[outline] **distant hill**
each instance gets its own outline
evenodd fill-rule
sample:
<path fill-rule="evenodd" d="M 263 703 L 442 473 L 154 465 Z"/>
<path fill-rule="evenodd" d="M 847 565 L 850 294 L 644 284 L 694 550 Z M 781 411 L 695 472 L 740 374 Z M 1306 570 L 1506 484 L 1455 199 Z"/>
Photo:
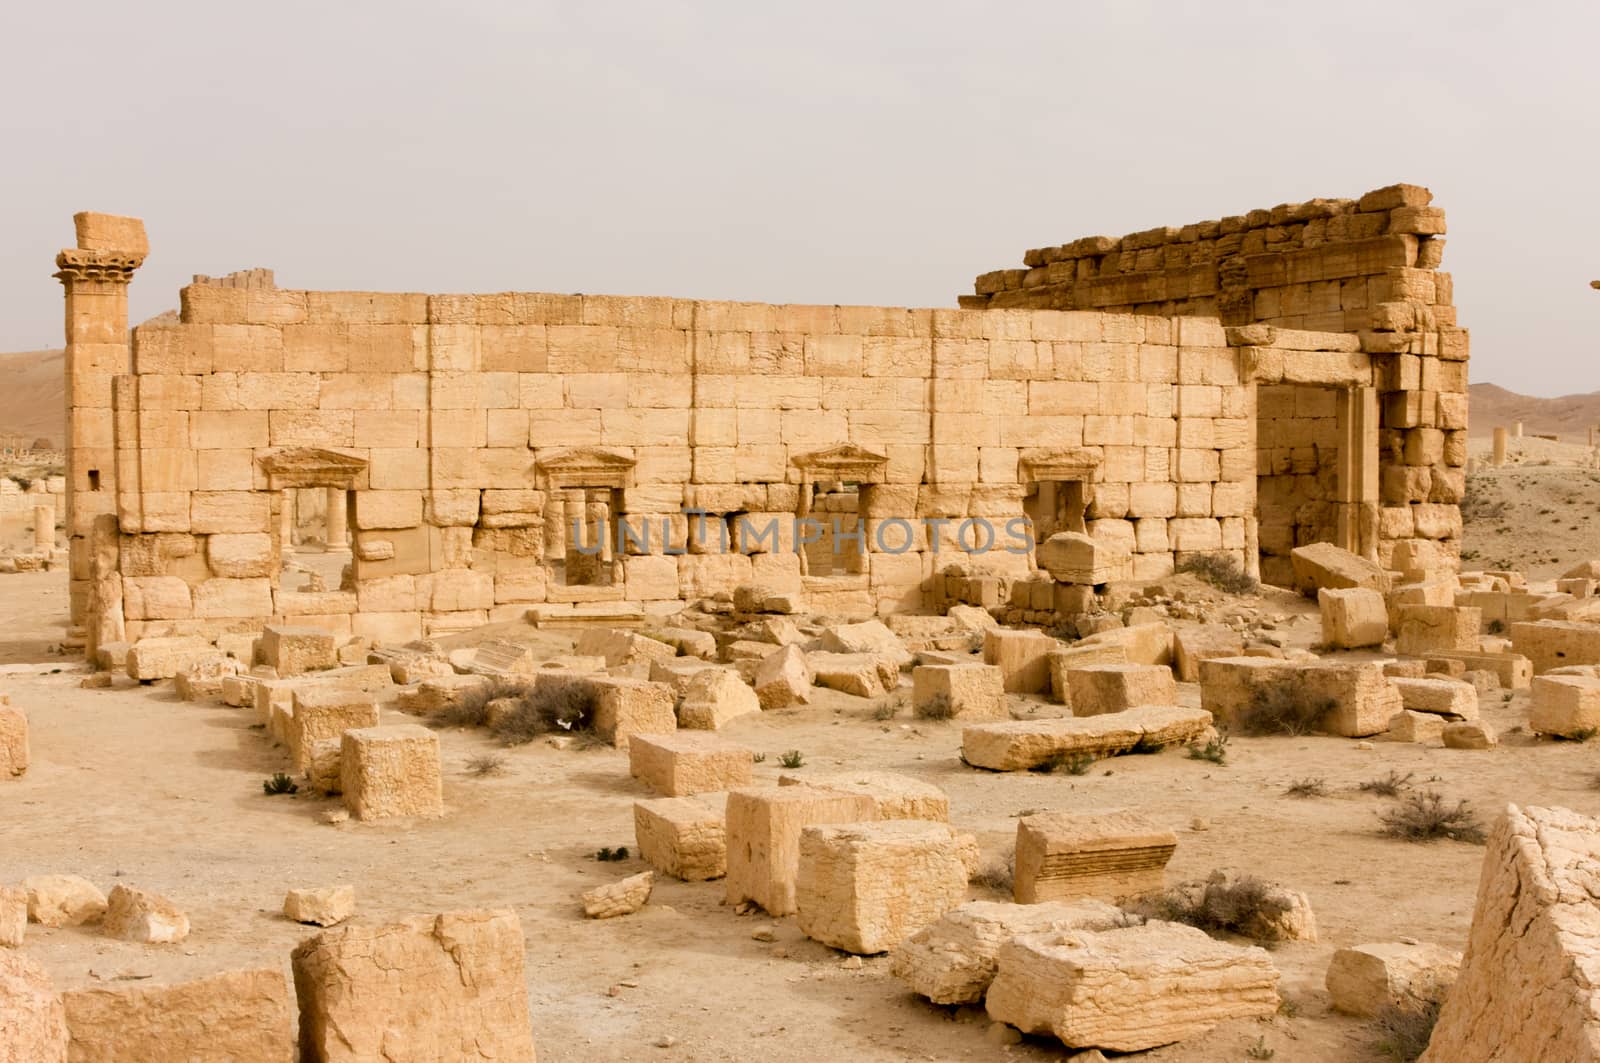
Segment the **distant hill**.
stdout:
<path fill-rule="evenodd" d="M 64 351 L 52 350 L 0 354 L 0 435 L 13 434 L 38 438 L 49 438 L 58 449 L 65 446 Z"/>
<path fill-rule="evenodd" d="M 1562 442 L 1587 444 L 1589 427 L 1600 426 L 1600 392 L 1546 399 L 1521 395 L 1490 383 L 1469 384 L 1470 402 L 1469 432 L 1472 437 L 1490 437 L 1496 425 L 1512 429 L 1518 421 L 1522 422 L 1525 434 L 1557 434 Z"/>

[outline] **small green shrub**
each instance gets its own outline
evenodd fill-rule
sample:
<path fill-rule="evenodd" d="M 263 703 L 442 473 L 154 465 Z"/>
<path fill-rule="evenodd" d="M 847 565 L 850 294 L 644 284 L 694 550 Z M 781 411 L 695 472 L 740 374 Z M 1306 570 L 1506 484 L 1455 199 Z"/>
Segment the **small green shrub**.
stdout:
<path fill-rule="evenodd" d="M 803 767 L 805 760 L 804 755 L 798 750 L 790 750 L 780 755 L 779 762 L 782 767 L 788 769 L 797 769 Z"/>
<path fill-rule="evenodd" d="M 763 752 L 757 752 L 752 755 L 752 759 L 754 763 L 764 763 L 767 758 L 767 754 Z"/>
<path fill-rule="evenodd" d="M 1127 751 L 1128 755 L 1155 755 L 1164 751 L 1166 744 L 1152 739 L 1149 735 L 1145 734 L 1141 736 L 1132 748 Z"/>
<path fill-rule="evenodd" d="M 989 857 L 971 877 L 971 882 L 1010 896 L 1013 892 L 1015 861 L 1015 854 L 1013 850 L 1003 856 Z"/>
<path fill-rule="evenodd" d="M 266 795 L 273 796 L 286 794 L 291 795 L 297 793 L 299 788 L 289 775 L 279 771 L 263 782 L 263 790 Z"/>
<path fill-rule="evenodd" d="M 1585 743 L 1600 733 L 1600 729 L 1592 727 L 1586 727 L 1577 729 L 1569 733 L 1557 736 L 1560 739 L 1581 744 Z"/>
<path fill-rule="evenodd" d="M 1056 752 L 1027 770 L 1040 774 L 1050 774 L 1061 772 L 1076 776 L 1086 775 L 1095 763 L 1095 759 L 1091 754 L 1081 753 Z"/>
<path fill-rule="evenodd" d="M 1275 1058 L 1276 1051 L 1266 1045 L 1264 1036 L 1258 1036 L 1256 1041 L 1247 1048 L 1246 1053 L 1247 1058 L 1251 1060 L 1270 1060 Z"/>

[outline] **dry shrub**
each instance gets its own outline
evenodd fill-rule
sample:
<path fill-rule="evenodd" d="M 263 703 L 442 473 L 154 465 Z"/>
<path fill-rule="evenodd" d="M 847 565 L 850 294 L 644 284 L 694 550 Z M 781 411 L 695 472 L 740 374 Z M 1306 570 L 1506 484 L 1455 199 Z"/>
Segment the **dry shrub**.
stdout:
<path fill-rule="evenodd" d="M 1273 887 L 1253 876 L 1245 875 L 1230 879 L 1219 874 L 1204 883 L 1192 883 L 1139 897 L 1123 906 L 1142 917 L 1186 924 L 1208 932 L 1226 932 L 1250 937 L 1252 928 L 1273 924 L 1290 910 L 1291 905 L 1279 895 L 1275 897 Z"/>
<path fill-rule="evenodd" d="M 1285 789 L 1285 795 L 1298 798 L 1325 797 L 1329 792 L 1325 779 L 1318 777 L 1306 777 L 1293 782 Z"/>
<path fill-rule="evenodd" d="M 504 755 L 491 753 L 474 756 L 467 761 L 466 768 L 466 773 L 471 776 L 479 778 L 504 774 L 506 759 Z"/>
<path fill-rule="evenodd" d="M 580 679 L 565 682 L 547 680 L 516 696 L 518 703 L 514 709 L 498 718 L 490 729 L 496 739 L 509 746 L 525 744 L 544 734 L 585 732 L 592 730 L 597 697 L 588 683 Z"/>
<path fill-rule="evenodd" d="M 1384 834 L 1410 841 L 1424 842 L 1442 838 L 1480 844 L 1486 840 L 1486 833 L 1480 819 L 1465 799 L 1450 807 L 1438 791 L 1429 790 L 1406 795 L 1396 806 L 1381 814 Z"/>
<path fill-rule="evenodd" d="M 1359 791 L 1367 793 L 1371 793 L 1385 797 L 1397 797 L 1403 791 L 1409 788 L 1415 773 L 1408 773 L 1402 775 L 1396 771 L 1392 770 L 1385 776 L 1359 784 Z"/>
<path fill-rule="evenodd" d="M 436 728 L 473 727 L 483 726 L 487 721 L 489 703 L 500 698 L 514 698 L 526 696 L 531 689 L 528 685 L 507 680 L 493 680 L 461 696 L 443 709 L 426 717 L 428 725 Z"/>
<path fill-rule="evenodd" d="M 915 708 L 915 716 L 920 719 L 937 720 L 948 720 L 954 717 L 955 709 L 949 697 L 939 693 Z"/>
<path fill-rule="evenodd" d="M 1312 698 L 1305 696 L 1291 679 L 1281 678 L 1261 683 L 1254 688 L 1249 702 L 1234 722 L 1234 727 L 1247 736 L 1284 735 L 1297 737 L 1311 733 L 1326 714 L 1338 706 L 1332 698 Z"/>
<path fill-rule="evenodd" d="M 1424 1002 L 1406 1007 L 1391 1006 L 1379 1015 L 1372 1024 L 1375 1037 L 1373 1047 L 1385 1058 L 1407 1063 L 1414 1063 L 1426 1049 L 1438 1020 L 1441 1005 L 1437 1002 Z"/>
<path fill-rule="evenodd" d="M 971 877 L 972 882 L 1008 896 L 1012 895 L 1014 887 L 1015 851 L 988 857 Z"/>
<path fill-rule="evenodd" d="M 1233 555 L 1225 553 L 1191 554 L 1175 567 L 1178 573 L 1191 573 L 1220 590 L 1233 594 L 1253 594 L 1259 590 L 1259 582 L 1247 574 Z"/>

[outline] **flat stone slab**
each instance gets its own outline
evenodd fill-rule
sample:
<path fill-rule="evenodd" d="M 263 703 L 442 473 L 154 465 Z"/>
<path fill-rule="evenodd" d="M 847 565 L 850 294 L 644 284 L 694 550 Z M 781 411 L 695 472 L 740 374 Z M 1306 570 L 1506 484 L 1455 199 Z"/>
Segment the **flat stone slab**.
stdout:
<path fill-rule="evenodd" d="M 1029 770 L 1059 756 L 1077 754 L 1104 757 L 1126 753 L 1141 743 L 1166 745 L 1186 743 L 1199 737 L 1212 723 L 1212 715 L 1204 709 L 1169 706 L 1141 706 L 1120 712 L 1084 717 L 977 724 L 963 728 L 962 758 L 971 766 L 998 771 Z"/>

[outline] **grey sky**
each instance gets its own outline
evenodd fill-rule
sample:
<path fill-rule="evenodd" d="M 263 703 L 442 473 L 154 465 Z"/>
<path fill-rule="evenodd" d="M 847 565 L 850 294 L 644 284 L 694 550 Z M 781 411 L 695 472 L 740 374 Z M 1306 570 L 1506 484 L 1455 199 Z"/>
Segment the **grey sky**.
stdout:
<path fill-rule="evenodd" d="M 82 0 L 70 4 L 8 3 L 0 13 L 5 164 L 0 165 L 0 351 L 61 344 L 61 292 L 51 275 L 54 251 L 72 242 L 71 213 L 84 208 L 144 217 L 153 252 L 132 286 L 135 322 L 174 305 L 189 275 L 270 266 L 285 287 L 440 291 L 553 290 L 806 302 L 952 305 L 978 272 L 1017 264 L 1027 246 L 1183 223 L 1316 196 L 1349 196 L 1402 179 L 1431 186 L 1451 225 L 1444 267 L 1454 273 L 1461 322 L 1473 330 L 1473 378 L 1544 396 L 1600 389 L 1594 334 L 1600 319 L 1597 174 L 1600 8 L 1592 3 L 1100 3 L 580 3 L 285 0 L 253 5 Z"/>

